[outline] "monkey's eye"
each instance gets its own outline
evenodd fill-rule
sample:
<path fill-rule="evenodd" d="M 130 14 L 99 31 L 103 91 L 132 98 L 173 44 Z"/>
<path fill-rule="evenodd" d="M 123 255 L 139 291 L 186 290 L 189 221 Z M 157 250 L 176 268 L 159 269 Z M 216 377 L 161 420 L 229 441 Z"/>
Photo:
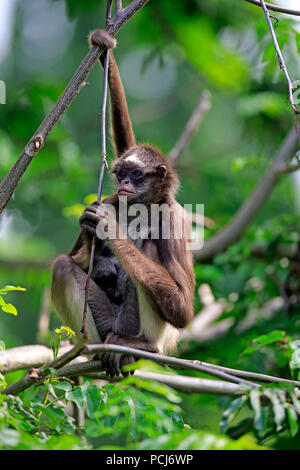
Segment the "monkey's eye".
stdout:
<path fill-rule="evenodd" d="M 142 176 L 144 174 L 139 170 L 134 170 L 133 173 L 134 176 L 138 178 Z"/>
<path fill-rule="evenodd" d="M 120 170 L 117 174 L 117 178 L 120 180 L 122 180 L 126 175 L 126 174 L 125 170 Z"/>

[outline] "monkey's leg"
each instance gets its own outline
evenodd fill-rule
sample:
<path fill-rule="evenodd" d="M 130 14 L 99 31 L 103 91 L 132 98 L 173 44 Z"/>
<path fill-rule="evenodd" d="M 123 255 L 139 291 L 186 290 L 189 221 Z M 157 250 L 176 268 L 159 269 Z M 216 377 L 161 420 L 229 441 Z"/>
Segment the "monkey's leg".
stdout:
<path fill-rule="evenodd" d="M 63 323 L 73 329 L 78 335 L 81 330 L 85 295 L 85 287 L 87 275 L 73 260 L 69 255 L 60 255 L 54 263 L 51 294 L 53 303 L 56 310 Z M 114 321 L 114 314 L 111 308 L 110 303 L 104 291 L 91 279 L 89 284 L 88 303 L 86 327 L 90 342 L 95 343 L 104 342 L 108 334 L 112 329 Z"/>

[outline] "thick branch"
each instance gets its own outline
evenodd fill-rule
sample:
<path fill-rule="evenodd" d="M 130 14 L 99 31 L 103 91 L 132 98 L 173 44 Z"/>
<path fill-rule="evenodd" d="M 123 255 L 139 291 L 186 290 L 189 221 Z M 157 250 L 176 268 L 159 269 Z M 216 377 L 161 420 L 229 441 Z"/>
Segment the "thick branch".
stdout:
<path fill-rule="evenodd" d="M 164 356 L 130 348 L 114 345 L 86 345 L 81 353 L 89 355 L 97 352 L 101 353 L 105 351 L 116 352 L 150 360 L 164 365 L 168 365 L 174 368 L 186 370 L 193 370 L 224 379 L 233 383 L 203 379 L 195 379 L 181 382 L 181 376 L 171 376 L 159 375 L 157 380 L 179 389 L 191 393 L 197 390 L 202 393 L 231 394 L 245 392 L 245 388 L 258 386 L 257 382 L 251 382 L 247 379 L 263 382 L 287 382 L 299 387 L 300 382 L 250 372 L 227 368 L 198 361 L 194 361 Z M 4 374 L 14 370 L 23 369 L 32 366 L 43 366 L 46 362 L 49 368 L 57 368 L 56 377 L 69 377 L 82 376 L 107 378 L 104 374 L 98 375 L 101 368 L 101 361 L 87 361 L 81 356 L 76 358 L 76 363 L 68 363 L 74 356 L 76 347 L 78 355 L 82 344 L 72 348 L 68 347 L 64 350 L 64 354 L 56 361 L 49 361 L 52 355 L 52 351 L 42 346 L 31 346 L 16 348 L 0 352 L 0 360 L 1 370 Z M 17 394 L 29 387 L 34 383 L 38 383 L 45 378 L 45 366 L 38 369 L 33 369 L 21 380 L 9 386 L 0 393 Z M 146 374 L 137 370 L 137 375 Z"/>
<path fill-rule="evenodd" d="M 292 129 L 285 139 L 282 145 L 278 151 L 273 162 L 264 176 L 261 181 L 233 218 L 225 228 L 204 243 L 204 247 L 200 250 L 194 252 L 194 257 L 197 262 L 207 262 L 211 260 L 218 254 L 226 250 L 230 245 L 239 240 L 258 213 L 270 195 L 277 184 L 282 174 L 282 168 L 293 153 L 297 150 L 298 138 L 295 129 Z"/>
<path fill-rule="evenodd" d="M 171 164 L 175 167 L 184 150 L 188 144 L 194 134 L 201 123 L 206 113 L 211 107 L 211 97 L 209 91 L 204 91 L 201 96 L 197 105 L 184 130 L 178 141 L 170 152 L 169 155 L 169 160 Z"/>
<path fill-rule="evenodd" d="M 53 351 L 49 348 L 45 346 L 39 345 L 30 345 L 26 346 L 18 347 L 0 351 L 0 365 L 1 373 L 5 374 L 13 371 L 26 369 L 33 368 L 37 368 L 45 364 L 50 362 L 53 358 Z M 60 349 L 59 354 L 61 355 L 71 350 L 73 346 L 67 346 Z"/>
<path fill-rule="evenodd" d="M 10 199 L 23 175 L 34 158 L 43 146 L 50 133 L 79 93 L 85 83 L 86 79 L 104 48 L 95 45 L 89 52 L 81 64 L 65 90 L 55 105 L 49 113 L 39 128 L 31 139 L 18 159 L 8 174 L 2 181 L 0 185 L 0 212 L 1 214 Z M 115 19 L 110 23 L 106 29 L 113 37 L 125 23 L 141 8 L 150 0 L 134 0 L 128 7 L 119 12 Z"/>
<path fill-rule="evenodd" d="M 284 13 L 292 15 L 300 16 L 300 10 L 298 10 L 290 9 L 279 6 L 274 5 L 269 3 L 265 3 L 265 4 L 267 8 L 268 9 L 272 11 Z M 261 7 L 261 5 L 260 0 L 244 0 L 247 2 L 258 6 Z"/>
<path fill-rule="evenodd" d="M 44 261 L 36 261 L 18 260 L 0 259 L 0 264 L 1 268 L 8 269 L 22 269 L 26 270 L 30 269 L 39 270 L 43 270 L 50 269 L 52 262 L 52 260 Z"/>
<path fill-rule="evenodd" d="M 153 380 L 164 384 L 178 391 L 190 394 L 193 393 L 202 393 L 227 396 L 242 395 L 245 393 L 245 387 L 240 385 L 227 382 L 208 379 L 190 377 L 179 375 L 161 374 L 137 370 L 135 373 L 136 376 L 145 380 Z M 104 372 L 95 372 L 95 370 L 101 366 L 100 361 L 90 361 L 85 363 L 67 366 L 59 371 L 58 372 L 58 376 L 66 377 L 83 376 L 107 381 L 109 379 Z M 112 381 L 118 381 L 123 377 L 115 377 Z"/>

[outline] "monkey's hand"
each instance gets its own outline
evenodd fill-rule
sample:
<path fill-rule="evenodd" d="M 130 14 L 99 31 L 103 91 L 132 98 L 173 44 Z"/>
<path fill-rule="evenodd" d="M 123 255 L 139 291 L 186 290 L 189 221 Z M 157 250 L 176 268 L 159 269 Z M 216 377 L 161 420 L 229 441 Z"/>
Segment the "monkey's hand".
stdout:
<path fill-rule="evenodd" d="M 124 371 L 123 367 L 127 365 L 132 364 L 138 359 L 131 355 L 126 355 L 119 353 L 113 353 L 109 352 L 103 354 L 101 358 L 103 368 L 108 376 L 113 377 L 116 375 L 118 376 L 121 374 L 125 377 L 131 374 L 133 375 L 134 371 L 129 372 Z M 110 332 L 105 340 L 104 344 L 112 344 L 116 345 L 125 346 L 150 352 L 156 353 L 158 352 L 157 348 L 153 346 L 147 341 L 141 338 Z"/>
<path fill-rule="evenodd" d="M 79 220 L 81 228 L 94 235 L 96 234 L 99 239 L 102 240 L 106 239 L 110 236 L 113 237 L 116 233 L 116 224 L 117 226 L 115 210 L 113 206 L 109 204 L 100 203 L 97 201 L 91 205 L 86 208 L 83 213 Z"/>
<path fill-rule="evenodd" d="M 119 353 L 107 352 L 109 353 L 105 353 L 101 356 L 102 366 L 107 376 L 110 376 L 112 378 L 121 374 L 125 377 L 129 376 L 134 374 L 134 371 L 129 372 L 123 370 L 123 367 L 130 364 L 132 364 L 137 361 L 133 356 L 127 355 L 123 355 Z M 108 335 L 104 343 L 107 344 L 125 345 L 123 340 L 123 336 L 112 332 L 108 334 Z"/>
<path fill-rule="evenodd" d="M 116 47 L 117 43 L 116 39 L 115 39 L 104 30 L 95 30 L 90 33 L 89 38 L 89 43 L 91 48 L 95 46 L 101 46 L 105 48 L 106 49 L 111 49 Z"/>

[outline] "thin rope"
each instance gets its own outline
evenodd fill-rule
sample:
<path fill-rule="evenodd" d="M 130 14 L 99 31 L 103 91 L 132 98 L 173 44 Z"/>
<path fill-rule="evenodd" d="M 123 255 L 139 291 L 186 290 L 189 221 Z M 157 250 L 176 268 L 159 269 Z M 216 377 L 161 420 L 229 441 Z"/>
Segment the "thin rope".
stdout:
<path fill-rule="evenodd" d="M 101 202 L 105 165 L 107 168 L 106 153 L 106 111 L 107 105 L 108 83 L 109 61 L 109 56 L 108 51 L 105 52 L 104 69 L 103 86 L 102 93 L 101 116 L 101 160 L 99 180 L 98 195 L 97 201 L 100 203 Z M 85 288 L 85 296 L 84 303 L 83 318 L 81 332 L 86 336 L 86 322 L 88 302 L 88 296 L 89 286 L 94 264 L 94 258 L 97 238 L 96 235 L 93 235 L 90 257 L 89 268 L 86 281 Z M 107 27 L 111 19 L 112 0 L 107 0 L 106 21 L 106 25 Z"/>

